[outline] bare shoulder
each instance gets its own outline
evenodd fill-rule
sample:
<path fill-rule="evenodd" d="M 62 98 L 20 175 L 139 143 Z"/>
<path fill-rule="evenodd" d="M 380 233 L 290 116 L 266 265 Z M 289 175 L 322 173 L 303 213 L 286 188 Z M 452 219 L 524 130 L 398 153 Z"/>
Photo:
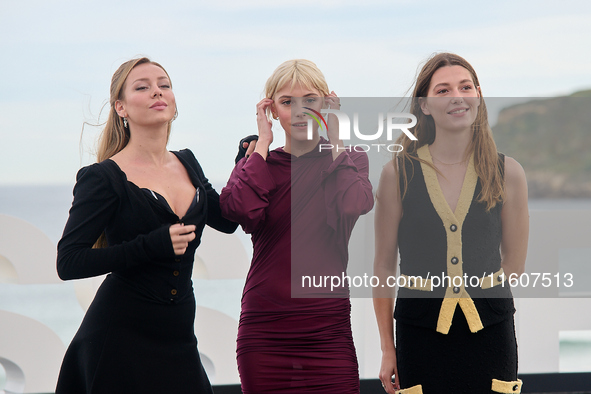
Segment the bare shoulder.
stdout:
<path fill-rule="evenodd" d="M 377 194 L 377 198 L 388 196 L 399 196 L 398 175 L 398 170 L 396 160 L 392 160 L 386 163 L 382 169 Z"/>
<path fill-rule="evenodd" d="M 391 160 L 385 164 L 382 170 L 380 178 L 380 184 L 382 183 L 393 184 L 397 184 L 398 174 L 397 175 L 398 169 L 398 165 L 396 160 Z"/>
<path fill-rule="evenodd" d="M 507 183 L 518 183 L 525 182 L 526 180 L 525 172 L 523 168 L 520 163 L 513 158 L 506 156 L 505 159 L 505 178 Z"/>
<path fill-rule="evenodd" d="M 510 157 L 506 156 L 505 159 L 505 184 L 507 196 L 507 199 L 510 199 L 514 196 L 524 196 L 527 200 L 527 184 L 525 172 L 523 168 L 518 161 Z"/>
<path fill-rule="evenodd" d="M 396 160 L 391 160 L 383 167 L 382 171 L 382 175 L 391 176 L 396 176 L 396 174 L 398 166 Z"/>

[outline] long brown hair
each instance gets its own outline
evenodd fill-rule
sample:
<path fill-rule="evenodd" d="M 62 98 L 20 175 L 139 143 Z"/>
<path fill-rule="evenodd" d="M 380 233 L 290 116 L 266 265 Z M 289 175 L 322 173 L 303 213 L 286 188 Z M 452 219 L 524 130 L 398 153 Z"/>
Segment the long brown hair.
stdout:
<path fill-rule="evenodd" d="M 425 144 L 432 144 L 435 140 L 436 130 L 434 121 L 431 115 L 425 115 L 421 109 L 419 98 L 427 96 L 433 74 L 440 68 L 446 66 L 460 66 L 468 70 L 476 86 L 480 86 L 476 72 L 473 68 L 464 58 L 452 53 L 439 53 L 430 57 L 426 62 L 419 73 L 412 94 L 410 104 L 410 112 L 417 117 L 417 124 L 410 130 L 418 138 L 415 142 L 402 133 L 396 142 L 404 147 L 398 155 L 400 159 L 399 164 L 403 170 L 407 160 L 414 166 L 414 162 L 421 162 L 432 165 L 418 158 L 417 150 Z M 481 96 L 477 115 L 472 127 L 472 139 L 468 148 L 469 153 L 474 153 L 474 165 L 482 187 L 478 200 L 478 202 L 486 204 L 487 212 L 504 199 L 503 175 L 498 163 L 498 155 L 496 146 L 488 120 L 488 114 L 485 103 Z M 405 196 L 409 180 L 404 169 L 401 173 L 404 181 L 401 190 L 401 198 Z"/>
<path fill-rule="evenodd" d="M 130 132 L 128 127 L 124 127 L 123 119 L 118 115 L 115 107 L 116 101 L 124 99 L 124 89 L 127 78 L 132 69 L 141 64 L 152 64 L 161 68 L 171 80 L 167 72 L 160 64 L 152 61 L 148 57 L 143 57 L 130 60 L 122 64 L 114 73 L 111 80 L 109 101 L 110 105 L 109 115 L 104 128 L 99 137 L 97 152 L 97 162 L 101 162 L 112 157 L 123 149 L 128 144 L 130 137 Z M 95 243 L 93 248 L 102 248 L 108 246 L 104 232 Z M 170 121 L 167 128 L 167 136 L 170 136 L 171 126 Z M 178 114 L 175 112 L 174 120 Z"/>

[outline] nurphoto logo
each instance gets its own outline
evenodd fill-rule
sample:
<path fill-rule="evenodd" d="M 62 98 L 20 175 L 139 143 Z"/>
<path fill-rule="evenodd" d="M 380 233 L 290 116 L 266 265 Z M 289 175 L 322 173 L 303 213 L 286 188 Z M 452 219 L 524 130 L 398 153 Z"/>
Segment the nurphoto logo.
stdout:
<path fill-rule="evenodd" d="M 408 130 L 416 125 L 417 119 L 412 113 L 406 113 L 388 112 L 385 117 L 383 112 L 378 112 L 378 124 L 377 131 L 372 134 L 365 134 L 360 131 L 359 122 L 359 112 L 353 113 L 353 133 L 356 138 L 363 141 L 378 141 L 384 133 L 384 127 L 386 130 L 386 137 L 387 141 L 394 141 L 393 130 L 401 130 L 406 136 L 412 140 L 418 139 Z M 344 112 L 340 110 L 328 109 L 322 109 L 320 112 L 308 107 L 303 108 L 311 112 L 304 112 L 311 117 L 307 122 L 307 140 L 313 140 L 313 125 L 315 121 L 321 129 L 329 130 L 326 118 L 320 113 L 333 114 L 337 117 L 339 130 L 339 139 L 345 141 L 351 140 L 351 124 L 349 116 Z M 367 143 L 347 146 L 343 149 L 367 152 L 370 150 L 375 149 L 379 152 L 381 148 L 385 149 L 389 152 L 396 153 L 403 150 L 403 146 L 399 144 Z M 329 150 L 335 147 L 331 144 L 320 144 L 319 150 L 327 149 Z M 410 122 L 400 124 L 400 120 L 410 119 Z"/>

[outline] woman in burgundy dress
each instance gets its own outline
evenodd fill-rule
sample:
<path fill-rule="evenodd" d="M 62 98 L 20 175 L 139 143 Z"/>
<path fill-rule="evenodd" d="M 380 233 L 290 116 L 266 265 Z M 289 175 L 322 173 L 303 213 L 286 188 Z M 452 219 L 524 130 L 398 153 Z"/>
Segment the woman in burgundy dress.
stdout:
<path fill-rule="evenodd" d="M 309 115 L 324 108 L 339 109 L 339 100 L 333 92 L 329 92 L 325 79 L 314 63 L 306 60 L 291 60 L 280 65 L 266 83 L 266 98 L 257 104 L 258 142 L 250 145 L 246 157 L 239 161 L 220 197 L 222 212 L 225 217 L 241 224 L 244 230 L 251 234 L 254 248 L 252 264 L 245 284 L 237 343 L 237 358 L 243 393 L 359 393 L 358 367 L 350 324 L 350 304 L 347 288 L 335 294 L 328 289 L 307 288 L 302 285 L 302 275 L 341 275 L 346 270 L 348 258 L 348 241 L 354 225 L 359 216 L 368 212 L 373 206 L 372 188 L 368 178 L 368 160 L 366 154 L 346 150 L 338 135 L 337 119 L 332 114 L 328 120 L 328 141 L 320 137 L 316 126 L 310 140 L 307 132 Z M 285 146 L 268 152 L 273 136 L 269 114 L 281 124 L 286 136 Z"/>

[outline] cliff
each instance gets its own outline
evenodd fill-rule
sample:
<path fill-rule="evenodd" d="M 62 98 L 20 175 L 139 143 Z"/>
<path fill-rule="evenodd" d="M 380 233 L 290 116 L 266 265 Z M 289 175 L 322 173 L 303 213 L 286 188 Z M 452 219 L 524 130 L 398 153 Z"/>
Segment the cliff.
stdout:
<path fill-rule="evenodd" d="M 514 158 L 521 163 L 527 175 L 530 198 L 591 198 L 591 90 L 574 93 L 570 96 L 540 99 L 533 99 L 525 103 L 510 106 L 501 110 L 496 124 L 493 128 L 493 134 L 499 151 Z"/>

